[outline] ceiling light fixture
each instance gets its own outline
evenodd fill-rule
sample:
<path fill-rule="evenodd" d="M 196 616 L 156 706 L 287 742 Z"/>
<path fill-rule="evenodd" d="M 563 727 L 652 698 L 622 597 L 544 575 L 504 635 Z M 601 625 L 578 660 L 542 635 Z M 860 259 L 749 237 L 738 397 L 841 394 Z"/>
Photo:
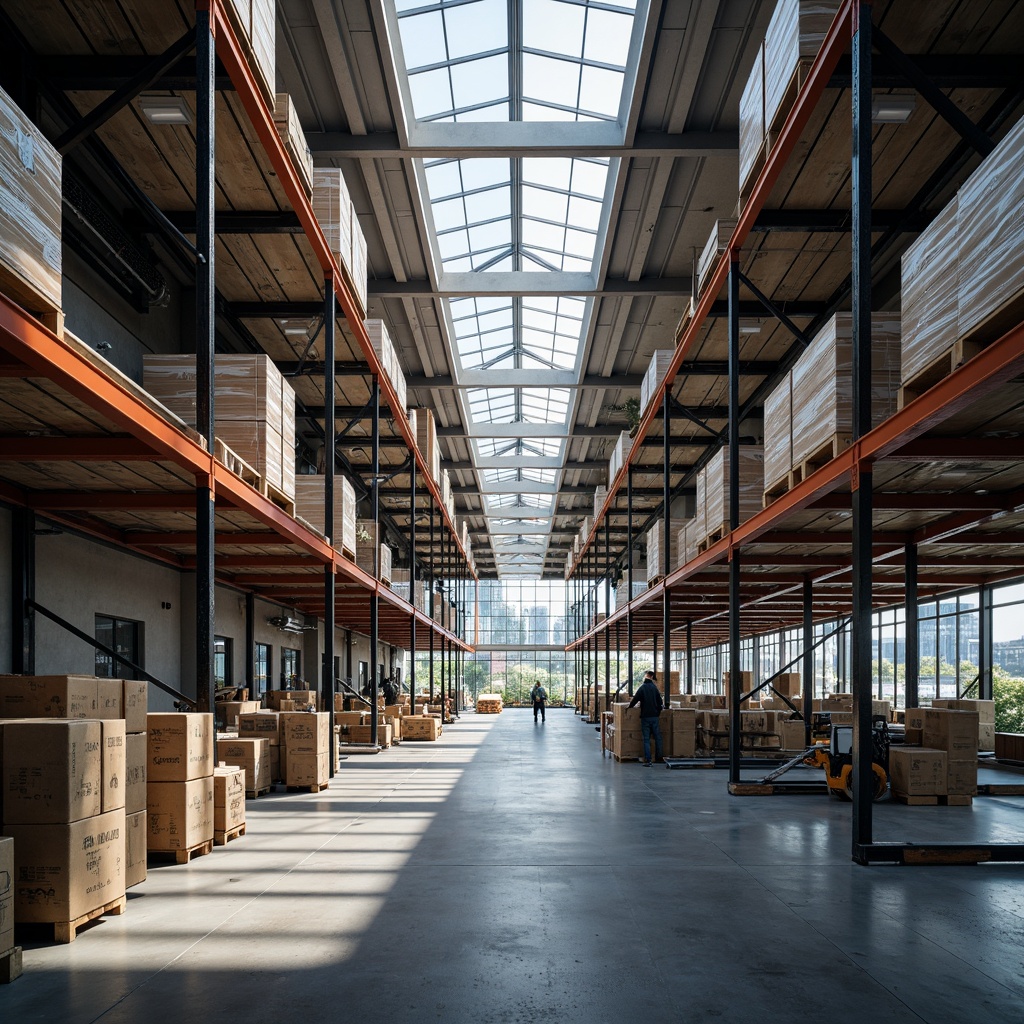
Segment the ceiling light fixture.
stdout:
<path fill-rule="evenodd" d="M 139 107 L 146 118 L 152 123 L 158 125 L 188 125 L 192 123 L 192 114 L 184 98 L 175 96 L 153 95 L 142 94 L 138 101 Z"/>
<path fill-rule="evenodd" d="M 755 335 L 761 333 L 763 323 L 761 319 L 757 318 L 741 318 L 739 321 L 739 331 L 740 335 Z"/>
<path fill-rule="evenodd" d="M 912 94 L 893 94 L 874 97 L 872 103 L 872 119 L 873 123 L 892 124 L 904 124 L 908 121 L 916 106 L 916 96 Z"/>
<path fill-rule="evenodd" d="M 303 337 L 308 338 L 313 326 L 319 321 L 315 318 L 282 318 L 278 322 L 285 336 L 292 337 Z"/>

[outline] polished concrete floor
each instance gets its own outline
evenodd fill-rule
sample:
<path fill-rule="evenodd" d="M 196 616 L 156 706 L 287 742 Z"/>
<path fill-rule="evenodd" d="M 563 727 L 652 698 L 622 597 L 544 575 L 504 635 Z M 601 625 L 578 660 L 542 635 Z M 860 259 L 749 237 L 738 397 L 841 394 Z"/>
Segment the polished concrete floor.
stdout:
<path fill-rule="evenodd" d="M 499 716 L 464 715 L 436 744 L 407 744 L 375 757 L 351 757 L 324 794 L 273 794 L 248 803 L 248 835 L 187 866 L 151 866 L 148 880 L 131 892 L 126 916 L 101 919 L 69 946 L 27 943 L 23 978 L 0 990 L 0 1021 L 125 1024 L 203 1022 L 465 1022 L 471 1024 L 726 1022 L 1022 1022 L 1024 1012 L 1024 866 L 941 868 L 858 867 L 849 858 L 849 806 L 818 797 L 729 798 L 722 773 L 671 771 L 602 759 L 595 730 L 568 711 L 554 710 L 536 727 L 528 711 L 509 710 Z M 1020 841 L 1024 831 L 1024 798 L 977 800 L 973 808 L 878 807 L 877 839 L 990 838 Z"/>

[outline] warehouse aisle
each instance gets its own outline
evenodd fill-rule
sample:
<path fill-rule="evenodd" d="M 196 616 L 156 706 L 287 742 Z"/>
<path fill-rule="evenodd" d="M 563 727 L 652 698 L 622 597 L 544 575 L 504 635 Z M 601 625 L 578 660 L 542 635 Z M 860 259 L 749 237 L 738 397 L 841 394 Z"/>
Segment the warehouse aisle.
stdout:
<path fill-rule="evenodd" d="M 74 945 L 26 948 L 24 978 L 0 991 L 0 1021 L 180 1024 L 189 1018 L 213 1022 L 360 1021 L 526 1024 L 530 1022 L 787 1022 L 816 1017 L 835 1022 L 1005 1022 L 1021 1020 L 1024 905 L 1021 868 L 906 869 L 854 867 L 848 857 L 847 807 L 816 796 L 742 800 L 726 796 L 720 772 L 673 772 L 601 759 L 594 730 L 569 711 L 549 710 L 547 724 L 535 726 L 528 711 L 509 710 L 499 716 L 466 715 L 435 744 L 407 744 L 379 756 L 348 759 L 329 790 L 319 796 L 280 793 L 249 802 L 249 835 L 187 867 L 151 866 L 148 881 L 131 892 L 127 913 L 83 931 Z M 980 800 L 968 809 L 890 808 L 879 814 L 884 829 L 959 819 L 1014 830 L 1020 804 Z"/>

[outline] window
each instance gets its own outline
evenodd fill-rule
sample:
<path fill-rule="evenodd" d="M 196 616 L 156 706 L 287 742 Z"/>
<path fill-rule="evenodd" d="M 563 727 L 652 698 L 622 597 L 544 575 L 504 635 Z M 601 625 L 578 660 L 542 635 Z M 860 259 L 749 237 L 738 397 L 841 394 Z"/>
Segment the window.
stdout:
<path fill-rule="evenodd" d="M 142 639 L 143 623 L 104 615 L 95 615 L 95 636 L 98 641 L 141 668 L 143 664 Z M 100 677 L 138 679 L 138 674 L 122 662 L 98 650 L 95 654 L 95 674 Z"/>
<path fill-rule="evenodd" d="M 258 643 L 255 645 L 254 668 L 254 699 L 267 692 L 272 675 L 272 656 L 271 645 Z"/>
<path fill-rule="evenodd" d="M 298 649 L 282 648 L 281 655 L 282 667 L 282 684 L 285 688 L 301 678 L 301 653 Z"/>
<path fill-rule="evenodd" d="M 360 661 L 359 664 L 359 669 L 358 684 L 360 692 L 368 685 L 368 662 Z"/>
<path fill-rule="evenodd" d="M 232 652 L 233 642 L 231 638 L 220 636 L 215 636 L 214 645 L 214 677 L 216 686 L 230 686 L 233 678 L 232 663 Z"/>

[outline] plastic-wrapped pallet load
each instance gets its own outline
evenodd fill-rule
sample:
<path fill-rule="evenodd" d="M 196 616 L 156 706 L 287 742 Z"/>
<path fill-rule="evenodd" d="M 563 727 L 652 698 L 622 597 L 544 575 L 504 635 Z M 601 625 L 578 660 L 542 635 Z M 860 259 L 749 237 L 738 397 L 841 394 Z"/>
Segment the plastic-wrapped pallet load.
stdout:
<path fill-rule="evenodd" d="M 852 432 L 852 314 L 838 313 L 830 319 L 799 358 L 792 372 L 792 425 L 794 466 L 810 462 L 828 461 L 849 444 Z M 878 312 L 872 314 L 872 427 L 895 412 L 899 387 L 900 327 L 898 314 Z"/>
<path fill-rule="evenodd" d="M 766 495 L 780 484 L 785 484 L 793 465 L 792 402 L 792 371 L 787 371 L 784 378 L 765 400 L 764 409 L 764 486 Z"/>
<path fill-rule="evenodd" d="M 416 414 L 415 425 L 416 443 L 430 470 L 431 475 L 435 482 L 439 482 L 440 474 L 440 454 L 436 438 L 436 427 L 433 413 L 430 409 L 422 408 L 410 411 Z"/>
<path fill-rule="evenodd" d="M 633 438 L 628 431 L 622 431 L 619 435 L 609 461 L 609 484 L 615 479 L 629 455 L 633 442 Z"/>
<path fill-rule="evenodd" d="M 342 171 L 338 168 L 315 168 L 312 177 L 312 208 L 329 247 L 339 266 L 348 268 L 350 275 L 352 270 L 352 205 L 349 191 Z"/>
<path fill-rule="evenodd" d="M 356 505 L 353 485 L 347 478 L 337 474 L 334 483 L 334 536 L 332 540 L 335 547 L 354 559 L 356 552 Z M 296 515 L 308 523 L 321 533 L 325 533 L 325 477 L 321 475 L 310 475 L 300 474 L 295 477 L 295 491 Z"/>
<path fill-rule="evenodd" d="M 231 0 L 223 6 L 229 17 L 236 36 L 244 51 L 255 74 L 256 82 L 269 105 L 273 106 L 276 59 L 276 0 Z"/>
<path fill-rule="evenodd" d="M 806 72 L 819 50 L 840 6 L 840 0 L 779 0 L 767 30 L 764 45 L 764 86 L 765 126 L 768 131 L 779 130 L 793 103 Z"/>
<path fill-rule="evenodd" d="M 367 319 L 365 325 L 371 344 L 384 372 L 393 385 L 403 416 L 407 405 L 406 380 L 392 340 L 383 321 L 378 319 Z"/>
<path fill-rule="evenodd" d="M 728 448 L 721 448 L 704 469 L 705 501 L 704 515 L 705 521 L 705 536 L 716 540 L 731 528 L 729 512 L 729 490 L 730 482 Z M 763 446 L 739 446 L 739 522 L 743 523 L 761 510 L 764 485 L 763 467 L 764 455 Z"/>
<path fill-rule="evenodd" d="M 663 563 L 663 545 L 664 521 L 659 519 L 647 533 L 646 544 L 647 580 L 649 584 L 661 579 L 666 575 Z M 670 542 L 668 564 L 668 572 L 670 573 L 679 565 L 678 552 L 678 532 L 670 529 Z"/>
<path fill-rule="evenodd" d="M 653 354 L 647 370 L 641 384 L 640 402 L 641 412 L 645 411 L 661 383 L 664 379 L 674 354 L 674 350 L 656 350 Z"/>
<path fill-rule="evenodd" d="M 276 127 L 308 196 L 312 194 L 313 158 L 300 123 L 295 106 L 288 93 L 276 93 L 275 98 L 273 116 Z"/>
<path fill-rule="evenodd" d="M 608 492 L 607 487 L 600 485 L 596 487 L 594 497 L 594 518 L 597 519 L 602 509 L 607 498 Z"/>
<path fill-rule="evenodd" d="M 753 66 L 741 96 L 739 106 L 739 186 L 741 198 L 746 195 L 762 165 L 765 148 L 764 61 L 764 44 L 758 47 Z"/>
<path fill-rule="evenodd" d="M 62 303 L 62 215 L 61 198 L 62 158 L 43 134 L 4 91 L 0 89 L 0 290 L 32 311 L 59 311 Z"/>

